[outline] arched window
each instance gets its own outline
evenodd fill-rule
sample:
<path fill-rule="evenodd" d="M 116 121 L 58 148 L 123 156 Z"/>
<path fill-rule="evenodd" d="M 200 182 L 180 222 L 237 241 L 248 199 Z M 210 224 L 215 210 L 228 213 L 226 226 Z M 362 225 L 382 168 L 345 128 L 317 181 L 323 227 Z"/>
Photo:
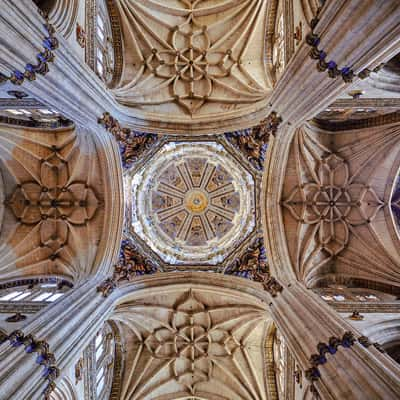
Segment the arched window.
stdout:
<path fill-rule="evenodd" d="M 393 295 L 376 290 L 367 288 L 355 287 L 347 287 L 340 285 L 335 286 L 333 285 L 327 288 L 320 288 L 315 290 L 320 296 L 324 300 L 330 302 L 365 302 L 363 303 L 372 302 L 393 301 L 397 298 Z"/>
<path fill-rule="evenodd" d="M 121 77 L 123 56 L 122 47 L 122 40 L 120 16 L 115 2 L 107 0 L 86 0 L 85 5 L 87 39 L 85 49 L 85 56 L 86 62 L 90 67 L 105 83 L 110 88 L 115 87 L 119 82 Z"/>
<path fill-rule="evenodd" d="M 57 32 L 62 34 L 64 37 L 68 38 L 71 34 L 75 25 L 78 13 L 79 4 L 79 0 L 33 0 L 34 2 L 43 13 L 49 16 L 49 20 L 52 25 L 56 28 Z"/>
<path fill-rule="evenodd" d="M 103 0 L 98 3 L 97 14 L 95 24 L 96 27 L 95 32 L 95 71 L 100 78 L 106 83 L 109 84 L 113 77 L 115 63 L 114 59 L 113 36 L 110 17 L 109 16 L 106 2 Z"/>
<path fill-rule="evenodd" d="M 279 398 L 283 398 L 285 391 L 285 367 L 286 363 L 285 340 L 278 330 L 276 331 L 274 343 L 273 347 L 275 372 L 277 386 Z"/>
<path fill-rule="evenodd" d="M 73 285 L 67 281 L 56 278 L 44 278 L 42 279 L 28 279 L 4 283 L 0 284 L 0 302 L 8 302 L 17 303 L 22 301 L 25 302 L 45 302 L 50 303 L 55 301 L 62 297 L 68 289 L 69 290 Z"/>
<path fill-rule="evenodd" d="M 281 76 L 284 70 L 286 62 L 285 57 L 285 17 L 284 15 L 282 1 L 279 2 L 276 18 L 274 34 L 273 39 L 272 62 L 276 78 L 277 80 Z"/>
<path fill-rule="evenodd" d="M 114 366 L 115 352 L 115 340 L 113 332 L 109 324 L 106 323 L 96 336 L 95 341 L 95 350 L 96 372 L 95 374 L 96 378 L 96 396 L 97 400 L 107 399 L 110 393 L 112 384 Z"/>

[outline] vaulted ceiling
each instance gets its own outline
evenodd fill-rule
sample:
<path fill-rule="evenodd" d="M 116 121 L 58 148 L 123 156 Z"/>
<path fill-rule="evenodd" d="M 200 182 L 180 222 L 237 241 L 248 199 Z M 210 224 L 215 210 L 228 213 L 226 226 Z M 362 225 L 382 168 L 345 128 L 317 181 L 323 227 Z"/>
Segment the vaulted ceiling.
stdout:
<path fill-rule="evenodd" d="M 203 0 L 170 0 L 162 2 L 153 1 L 117 0 L 117 5 L 120 15 L 124 46 L 124 60 L 121 81 L 112 91 L 120 103 L 132 107 L 145 118 L 150 120 L 186 123 L 191 121 L 202 122 L 230 119 L 245 115 L 265 107 L 267 94 L 271 91 L 272 86 L 266 75 L 264 60 L 264 36 L 266 28 L 267 0 L 242 0 L 233 2 L 222 0 L 215 1 Z"/>

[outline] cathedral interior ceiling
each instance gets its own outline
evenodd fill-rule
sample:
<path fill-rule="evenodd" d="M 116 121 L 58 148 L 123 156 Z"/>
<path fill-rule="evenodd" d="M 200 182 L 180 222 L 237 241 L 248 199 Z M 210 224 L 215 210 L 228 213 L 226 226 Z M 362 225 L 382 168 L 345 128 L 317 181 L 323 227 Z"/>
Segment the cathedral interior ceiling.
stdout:
<path fill-rule="evenodd" d="M 121 386 L 121 399 L 131 400 L 138 399 L 168 400 L 190 397 L 225 400 L 267 400 L 267 391 L 265 377 L 265 342 L 270 320 L 263 305 L 250 296 L 231 290 L 211 287 L 197 287 L 188 284 L 154 290 L 146 295 L 137 294 L 134 299 L 125 301 L 117 307 L 113 319 L 120 323 L 127 356 L 125 362 L 125 369 Z"/>
<path fill-rule="evenodd" d="M 84 98 L 92 89 L 94 106 L 86 108 L 87 126 L 76 125 L 59 114 L 37 120 L 34 111 L 55 100 L 39 85 L 57 80 L 67 68 L 68 48 L 49 71 L 29 82 L 31 64 L 25 64 L 22 82 L 28 89 L 37 86 L 53 101 L 16 93 L 10 77 L 0 88 L 0 276 L 8 289 L 35 279 L 64 279 L 75 284 L 89 277 L 98 310 L 110 303 L 107 325 L 118 327 L 117 345 L 123 350 L 107 367 L 120 362 L 119 370 L 105 386 L 117 386 L 121 400 L 271 400 L 283 397 L 288 378 L 301 381 L 303 369 L 291 356 L 283 336 L 275 335 L 274 318 L 291 334 L 293 321 L 315 330 L 317 309 L 306 309 L 309 299 L 293 296 L 303 290 L 294 277 L 329 303 L 342 294 L 347 296 L 340 313 L 366 294 L 359 282 L 373 283 L 368 295 L 377 298 L 370 315 L 386 302 L 394 308 L 400 288 L 400 111 L 400 60 L 398 55 L 367 77 L 347 87 L 331 105 L 300 126 L 291 119 L 307 100 L 309 92 L 298 73 L 293 81 L 278 81 L 291 75 L 284 69 L 307 64 L 290 64 L 290 57 L 309 50 L 301 36 L 313 26 L 323 1 L 239 0 L 108 0 L 113 32 L 107 40 L 109 47 L 117 47 L 107 80 L 97 72 L 86 79 L 97 81 L 78 92 Z M 93 9 L 92 37 L 76 24 L 82 14 L 79 0 L 56 0 L 50 14 L 61 44 L 86 39 L 87 48 L 80 46 L 81 55 L 95 48 L 97 1 L 85 1 L 86 10 Z M 325 25 L 327 48 L 311 45 L 311 57 L 317 66 L 309 75 L 323 72 L 329 101 L 329 79 L 348 79 L 350 74 L 323 55 L 341 53 L 343 37 L 336 49 L 331 27 Z M 293 335 L 292 342 L 310 347 L 313 340 L 329 341 L 329 347 L 320 342 L 310 360 L 313 367 L 321 365 L 327 352 L 329 365 L 321 368 L 322 373 L 360 349 L 361 342 L 349 350 L 339 349 L 334 336 L 307 338 Z M 386 311 L 386 315 L 375 327 L 366 320 L 362 324 L 375 342 L 384 331 L 388 346 L 398 347 L 398 318 Z M 79 398 L 67 376 L 61 376 L 51 398 Z M 96 397 L 95 338 L 92 345 L 92 397 Z M 307 95 L 281 101 L 296 86 L 305 87 Z M 263 227 L 260 207 L 274 201 L 275 215 L 265 213 Z M 340 1 L 335 11 L 343 16 L 355 5 Z M 316 387 L 304 384 L 304 399 L 314 398 Z M 80 315 L 93 304 L 86 292 L 80 299 L 88 302 L 76 313 Z M 92 60 L 75 58 L 95 70 L 96 50 Z M 69 86 L 59 105 L 70 103 Z M 327 314 L 327 324 L 335 330 L 333 313 Z M 118 43 L 114 36 L 115 21 L 120 22 Z M 14 116 L 18 109 L 29 109 L 28 114 Z M 100 103 L 102 116 L 92 112 Z M 263 176 L 273 186 L 262 187 Z M 105 259 L 114 261 L 107 271 Z M 273 250 L 265 245 L 280 242 Z M 310 96 L 310 103 L 323 104 Z M 274 90 L 274 104 L 268 104 Z M 106 151 L 113 146 L 113 158 Z M 45 6 L 52 2 L 34 1 Z M 15 80 L 18 70 L 9 75 Z M 281 257 L 277 263 L 273 251 Z"/>
<path fill-rule="evenodd" d="M 317 115 L 314 120 L 318 125 L 327 130 L 338 131 L 356 128 L 364 128 L 398 122 L 400 121 L 400 81 L 399 77 L 400 65 L 399 56 L 396 56 L 388 62 L 380 66 L 376 72 L 371 72 L 370 76 L 363 80 L 360 80 L 339 96 L 337 100 L 326 109 Z"/>
<path fill-rule="evenodd" d="M 271 91 L 271 84 L 266 76 L 263 56 L 267 1 L 261 0 L 227 2 L 202 0 L 193 1 L 185 0 L 152 1 L 118 0 L 117 4 L 121 17 L 124 46 L 124 60 L 122 77 L 120 83 L 112 92 L 120 103 L 135 108 L 135 112 L 152 121 L 157 120 L 182 123 L 193 122 L 206 122 L 212 120 L 222 120 L 247 114 L 264 107 L 267 94 Z"/>
<path fill-rule="evenodd" d="M 94 272 L 96 268 L 96 261 L 100 251 L 105 219 L 105 179 L 95 141 L 90 135 L 81 134 L 72 127 L 49 131 L 32 128 L 13 127 L 1 124 L 0 147 L 2 190 L 3 204 L 1 210 L 1 246 L 4 250 L 0 263 L 0 268 L 3 277 L 46 274 L 65 276 L 75 281 Z"/>
<path fill-rule="evenodd" d="M 315 287 L 332 283 L 341 278 L 357 278 L 397 285 L 400 278 L 397 267 L 400 256 L 397 245 L 399 234 L 396 220 L 399 215 L 391 210 L 397 206 L 398 191 L 394 190 L 399 164 L 399 127 L 395 124 L 365 130 L 356 130 L 341 132 L 334 135 L 311 126 L 306 126 L 297 130 L 290 150 L 282 198 L 283 223 L 292 264 L 298 278 L 306 282 L 309 287 Z"/>

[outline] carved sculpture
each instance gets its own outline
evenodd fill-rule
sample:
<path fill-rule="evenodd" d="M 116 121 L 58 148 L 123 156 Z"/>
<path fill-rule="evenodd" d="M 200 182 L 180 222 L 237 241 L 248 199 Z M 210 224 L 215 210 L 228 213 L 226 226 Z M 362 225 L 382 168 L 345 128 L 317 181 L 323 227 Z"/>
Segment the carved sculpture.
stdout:
<path fill-rule="evenodd" d="M 23 345 L 25 353 L 37 353 L 36 359 L 36 363 L 44 367 L 42 377 L 48 382 L 43 392 L 44 397 L 46 400 L 50 399 L 50 396 L 56 386 L 54 381 L 60 376 L 60 370 L 55 365 L 56 360 L 53 354 L 49 350 L 49 345 L 44 341 L 38 341 L 31 335 L 26 335 L 20 330 L 16 330 L 8 335 L 2 334 L 0 336 L 0 344 L 2 344 L 8 340 L 12 347 L 19 347 Z"/>
<path fill-rule="evenodd" d="M 360 321 L 364 319 L 364 316 L 362 315 L 357 311 L 353 311 L 353 312 L 349 317 L 349 319 L 356 321 Z"/>
<path fill-rule="evenodd" d="M 102 282 L 97 288 L 97 291 L 101 293 L 103 297 L 108 297 L 114 290 L 117 286 L 115 280 L 112 278 L 108 278 Z"/>
<path fill-rule="evenodd" d="M 153 134 L 141 133 L 132 131 L 129 129 L 121 127 L 118 121 L 107 112 L 106 112 L 97 120 L 101 125 L 113 135 L 119 144 L 124 168 L 128 168 L 132 166 L 133 163 L 137 161 L 139 157 L 157 141 L 159 135 Z"/>
<path fill-rule="evenodd" d="M 257 272 L 264 273 L 268 273 L 269 269 L 266 254 L 266 252 L 262 238 L 257 238 L 254 243 L 250 246 L 240 258 L 235 260 L 232 265 L 228 266 L 223 273 L 253 279 Z"/>
<path fill-rule="evenodd" d="M 272 111 L 267 118 L 261 121 L 259 125 L 247 130 L 227 133 L 225 135 L 227 139 L 237 147 L 257 170 L 262 170 L 265 162 L 265 155 L 271 135 L 275 137 L 279 125 L 282 121 L 281 117 L 277 115 L 277 112 Z"/>
<path fill-rule="evenodd" d="M 45 75 L 49 72 L 49 67 L 48 63 L 53 62 L 55 57 L 53 51 L 57 49 L 59 45 L 58 39 L 55 36 L 55 28 L 49 23 L 46 15 L 44 26 L 47 35 L 42 42 L 43 47 L 43 51 L 37 54 L 37 64 L 27 63 L 23 72 L 19 70 L 15 70 L 8 75 L 0 73 L 0 84 L 4 82 L 8 81 L 16 85 L 21 85 L 25 79 L 32 81 L 36 79 L 36 74 Z"/>
<path fill-rule="evenodd" d="M 86 42 L 87 36 L 85 31 L 82 26 L 78 23 L 77 22 L 76 29 L 76 39 L 78 43 L 81 48 L 85 48 L 86 46 Z"/>
<path fill-rule="evenodd" d="M 114 290 L 121 281 L 130 281 L 138 276 L 146 274 L 152 274 L 157 272 L 157 266 L 151 261 L 147 259 L 138 252 L 138 250 L 131 239 L 124 239 L 121 244 L 119 260 L 118 261 L 114 268 L 114 272 L 112 278 L 108 278 L 98 286 L 97 291 L 102 293 L 103 297 L 108 297 Z"/>
<path fill-rule="evenodd" d="M 270 293 L 272 297 L 276 297 L 278 293 L 282 292 L 283 288 L 281 284 L 273 277 L 268 273 L 255 272 L 254 275 L 254 281 L 262 283 L 264 290 Z"/>
<path fill-rule="evenodd" d="M 126 239 L 122 241 L 119 260 L 114 270 L 114 280 L 117 282 L 125 280 L 129 281 L 139 275 L 150 274 L 154 274 L 157 270 L 157 266 L 152 263 L 152 262 L 141 255 L 136 248 L 131 240 Z"/>
<path fill-rule="evenodd" d="M 328 344 L 324 343 L 319 343 L 317 347 L 318 349 L 318 354 L 313 354 L 310 358 L 310 362 L 312 367 L 305 372 L 306 378 L 312 382 L 320 378 L 321 374 L 317 367 L 324 364 L 328 361 L 326 357 L 327 353 L 334 355 L 338 351 L 338 347 L 341 346 L 345 348 L 349 348 L 354 345 L 356 340 L 352 332 L 347 331 L 343 335 L 341 339 L 336 337 L 330 337 Z"/>
<path fill-rule="evenodd" d="M 19 312 L 18 312 L 13 315 L 7 318 L 6 317 L 6 322 L 8 322 L 13 323 L 22 321 L 26 319 L 27 317 L 27 316 L 22 314 Z"/>
<path fill-rule="evenodd" d="M 77 385 L 79 381 L 82 381 L 83 377 L 83 375 L 84 361 L 81 357 L 75 365 L 75 385 Z"/>

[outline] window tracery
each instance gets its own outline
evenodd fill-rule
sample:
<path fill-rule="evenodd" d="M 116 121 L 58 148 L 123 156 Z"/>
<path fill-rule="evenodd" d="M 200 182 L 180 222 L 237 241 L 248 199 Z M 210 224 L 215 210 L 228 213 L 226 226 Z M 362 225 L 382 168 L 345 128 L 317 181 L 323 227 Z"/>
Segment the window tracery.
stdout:
<path fill-rule="evenodd" d="M 272 61 L 275 73 L 277 79 L 281 76 L 284 70 L 286 61 L 285 58 L 285 19 L 282 5 L 280 2 L 278 9 L 275 26 L 275 31 L 273 41 L 273 48 Z"/>
<path fill-rule="evenodd" d="M 98 8 L 95 23 L 95 71 L 100 78 L 107 84 L 111 82 L 115 65 L 112 28 L 107 6 L 106 1 L 103 0 L 98 3 Z"/>
<path fill-rule="evenodd" d="M 351 288 L 340 286 L 335 287 L 331 287 L 322 289 L 316 289 L 316 291 L 320 296 L 324 300 L 328 302 L 355 302 L 370 303 L 386 301 L 393 301 L 395 296 L 373 290 L 366 288 Z"/>
<path fill-rule="evenodd" d="M 12 285 L 12 282 L 0 285 L 0 302 L 45 302 L 49 303 L 54 302 L 63 296 L 66 291 L 70 289 L 69 283 L 65 281 L 60 281 L 55 278 L 51 278 L 42 282 L 25 280 L 18 285 Z"/>
<path fill-rule="evenodd" d="M 113 375 L 115 352 L 115 338 L 111 327 L 106 323 L 96 336 L 94 341 L 95 355 L 95 374 L 96 396 L 96 400 L 107 399 L 111 390 Z"/>
<path fill-rule="evenodd" d="M 286 358 L 286 353 L 285 348 L 286 346 L 285 339 L 277 329 L 275 336 L 274 345 L 274 357 L 275 373 L 278 392 L 280 398 L 284 399 L 285 389 L 285 366 L 287 361 Z"/>

